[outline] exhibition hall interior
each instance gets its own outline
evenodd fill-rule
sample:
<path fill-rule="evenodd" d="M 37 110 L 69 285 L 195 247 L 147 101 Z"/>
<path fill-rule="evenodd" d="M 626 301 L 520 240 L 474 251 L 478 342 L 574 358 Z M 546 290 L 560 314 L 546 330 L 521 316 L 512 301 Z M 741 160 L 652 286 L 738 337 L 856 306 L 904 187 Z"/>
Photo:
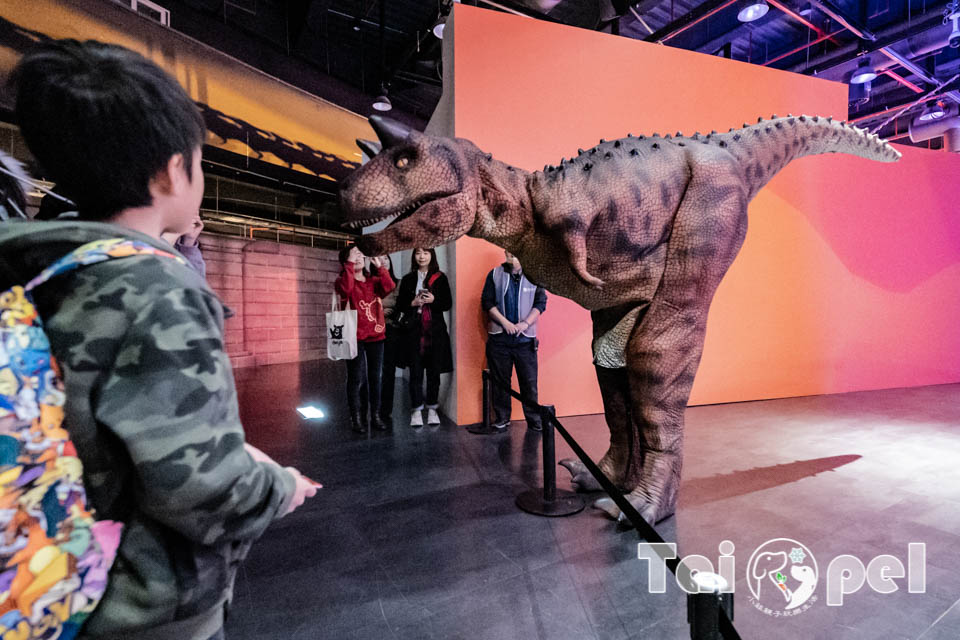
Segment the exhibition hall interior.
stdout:
<path fill-rule="evenodd" d="M 724 640 L 775 637 L 803 640 L 957 640 L 960 632 L 960 0 L 0 0 L 0 212 L 0 293 L 35 291 L 51 378 L 11 378 L 20 338 L 0 296 L 0 439 L 1 522 L 0 637 L 396 640 Z M 95 211 L 83 200 L 94 178 L 71 179 L 37 116 L 46 101 L 55 135 L 93 141 L 81 162 L 135 171 L 136 158 L 159 156 L 136 208 Z M 202 330 L 132 309 L 125 293 L 89 292 L 95 273 L 117 273 L 131 287 L 149 259 L 158 262 L 139 291 L 176 315 L 202 297 Z M 79 259 L 79 275 L 25 282 L 83 242 L 115 236 L 129 240 L 124 260 Z M 8 450 L 33 388 L 42 402 L 23 446 L 66 438 L 31 464 Z M 180 135 L 134 135 L 174 122 L 170 96 L 184 97 L 200 151 L 162 145 Z M 156 226 L 159 235 L 127 222 L 159 203 L 190 215 L 189 227 Z M 82 364 L 65 342 L 82 335 L 87 354 L 108 364 Z M 80 538 L 104 545 L 103 562 L 73 551 Z M 59 233 L 46 258 L 22 238 Z M 126 164 L 103 160 L 119 143 L 135 150 Z M 50 514 L 56 511 L 85 521 L 58 530 Z M 76 56 L 60 77 L 50 70 L 60 54 Z M 54 412 L 42 397 L 52 383 L 62 397 Z M 86 111 L 73 106 L 110 94 L 105 107 Z M 223 468 L 246 470 L 216 490 Z M 129 346 L 141 324 L 152 346 Z M 67 321 L 71 299 L 91 295 Z M 105 346 L 115 331 L 129 348 Z M 116 115 L 139 98 L 144 110 Z M 111 552 L 103 531 L 117 524 Z"/>

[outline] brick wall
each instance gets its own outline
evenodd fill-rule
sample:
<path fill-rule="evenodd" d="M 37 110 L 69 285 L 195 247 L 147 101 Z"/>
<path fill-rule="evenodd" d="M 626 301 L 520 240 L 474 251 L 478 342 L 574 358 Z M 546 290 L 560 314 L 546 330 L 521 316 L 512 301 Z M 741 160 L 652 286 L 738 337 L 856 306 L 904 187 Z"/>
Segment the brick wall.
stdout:
<path fill-rule="evenodd" d="M 226 320 L 226 345 L 234 368 L 326 358 L 324 315 L 330 308 L 330 296 L 339 268 L 336 251 L 310 248 L 267 241 L 203 234 L 200 241 L 207 268 L 207 280 L 211 287 L 237 315 Z"/>

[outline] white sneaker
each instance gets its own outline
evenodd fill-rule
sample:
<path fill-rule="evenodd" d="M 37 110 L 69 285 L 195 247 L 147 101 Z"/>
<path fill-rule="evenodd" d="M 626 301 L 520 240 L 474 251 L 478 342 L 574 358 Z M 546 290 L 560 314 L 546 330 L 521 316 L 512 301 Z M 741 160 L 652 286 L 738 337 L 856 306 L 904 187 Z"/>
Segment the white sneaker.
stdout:
<path fill-rule="evenodd" d="M 441 422 L 439 417 L 435 409 L 429 406 L 427 416 L 427 425 L 439 425 Z"/>
<path fill-rule="evenodd" d="M 413 410 L 411 413 L 410 427 L 421 427 L 424 425 L 421 410 Z"/>

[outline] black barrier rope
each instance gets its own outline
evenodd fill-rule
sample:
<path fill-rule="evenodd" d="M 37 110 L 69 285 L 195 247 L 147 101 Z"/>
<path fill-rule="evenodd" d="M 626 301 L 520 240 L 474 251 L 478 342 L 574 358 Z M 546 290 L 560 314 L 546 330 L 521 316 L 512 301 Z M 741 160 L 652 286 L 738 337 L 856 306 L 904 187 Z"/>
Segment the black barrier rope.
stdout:
<path fill-rule="evenodd" d="M 529 400 L 487 369 L 483 369 L 483 428 L 489 427 L 490 384 L 495 384 L 528 407 L 535 407 L 545 422 L 542 426 L 546 432 L 555 428 L 561 435 L 576 455 L 634 527 L 640 538 L 654 544 L 665 544 L 665 540 L 639 513 L 587 454 L 557 418 L 551 405 L 543 405 Z M 691 625 L 691 640 L 712 640 L 718 632 L 724 640 L 742 640 L 732 623 L 733 611 L 732 594 L 700 593 L 688 595 L 688 621 Z M 547 451 L 544 455 L 544 496 L 555 493 L 555 468 L 552 474 L 547 471 Z M 660 557 L 675 576 L 682 563 L 678 557 Z"/>

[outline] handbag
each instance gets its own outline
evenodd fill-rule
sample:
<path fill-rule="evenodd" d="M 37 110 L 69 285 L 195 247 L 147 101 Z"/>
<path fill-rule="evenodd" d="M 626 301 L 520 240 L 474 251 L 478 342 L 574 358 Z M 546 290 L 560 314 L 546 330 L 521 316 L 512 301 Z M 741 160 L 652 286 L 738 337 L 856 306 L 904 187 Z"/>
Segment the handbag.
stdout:
<path fill-rule="evenodd" d="M 412 331 L 418 330 L 421 322 L 421 313 L 422 307 L 410 307 L 408 310 L 400 312 L 394 323 L 397 330 L 401 333 L 408 333 Z M 429 291 L 441 274 L 441 272 L 434 272 L 425 284 L 424 290 Z"/>
<path fill-rule="evenodd" d="M 355 358 L 358 354 L 357 339 L 357 311 L 350 308 L 349 299 L 344 310 L 339 308 L 339 296 L 335 293 L 331 293 L 331 311 L 326 314 L 327 340 L 327 357 L 332 360 L 347 360 Z"/>

